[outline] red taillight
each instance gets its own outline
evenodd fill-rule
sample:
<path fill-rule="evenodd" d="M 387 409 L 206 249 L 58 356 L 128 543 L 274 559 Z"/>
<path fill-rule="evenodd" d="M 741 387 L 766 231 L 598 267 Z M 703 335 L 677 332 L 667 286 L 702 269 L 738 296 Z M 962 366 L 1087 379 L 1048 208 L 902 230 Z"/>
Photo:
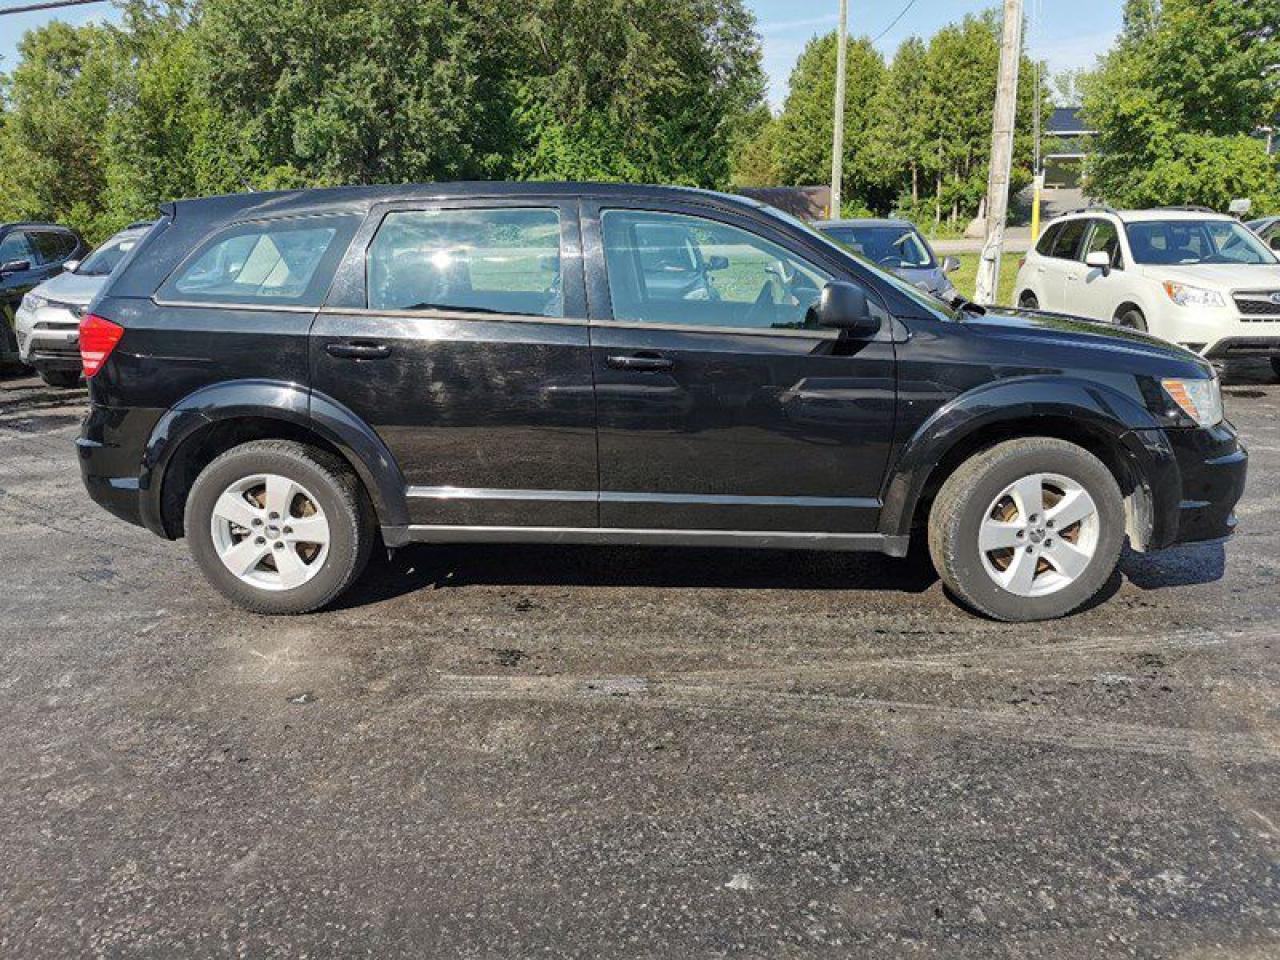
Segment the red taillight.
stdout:
<path fill-rule="evenodd" d="M 1019 259 L 1018 266 L 1020 271 L 1026 265 L 1027 261 L 1027 257 L 1023 257 Z"/>
<path fill-rule="evenodd" d="M 85 378 L 91 378 L 99 372 L 124 334 L 124 329 L 113 322 L 92 314 L 87 314 L 81 321 L 79 329 L 79 344 Z"/>

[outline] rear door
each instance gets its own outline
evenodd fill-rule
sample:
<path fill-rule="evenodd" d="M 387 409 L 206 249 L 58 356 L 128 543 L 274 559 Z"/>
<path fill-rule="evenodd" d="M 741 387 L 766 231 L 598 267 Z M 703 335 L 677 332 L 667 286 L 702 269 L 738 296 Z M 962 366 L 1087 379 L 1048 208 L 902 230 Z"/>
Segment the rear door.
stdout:
<path fill-rule="evenodd" d="M 880 491 L 893 430 L 896 386 L 891 322 L 886 314 L 880 336 L 856 342 L 835 331 L 806 326 L 806 310 L 839 267 L 794 247 L 785 235 L 751 218 L 699 205 L 602 202 L 583 202 L 599 433 L 600 525 L 613 528 L 870 533 L 877 528 Z"/>
<path fill-rule="evenodd" d="M 523 197 L 498 200 L 444 201 L 387 204 L 376 207 L 357 238 L 328 303 L 312 328 L 311 351 L 314 390 L 341 403 L 374 428 L 391 452 L 406 480 L 411 523 L 422 525 L 596 527 L 597 468 L 594 407 L 576 199 Z"/>
<path fill-rule="evenodd" d="M 1083 253 L 1084 241 L 1091 223 L 1087 217 L 1065 221 L 1053 244 L 1046 282 L 1046 290 L 1050 295 L 1051 301 L 1046 308 L 1072 315 L 1081 315 L 1080 289 L 1084 274 Z"/>

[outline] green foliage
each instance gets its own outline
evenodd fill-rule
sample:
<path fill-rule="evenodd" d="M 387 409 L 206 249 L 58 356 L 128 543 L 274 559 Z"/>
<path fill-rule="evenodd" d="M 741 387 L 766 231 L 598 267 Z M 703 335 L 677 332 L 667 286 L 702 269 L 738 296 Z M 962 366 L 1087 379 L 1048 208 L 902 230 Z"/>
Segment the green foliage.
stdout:
<path fill-rule="evenodd" d="M 783 182 L 794 184 L 822 184 L 830 180 L 837 39 L 835 32 L 811 39 L 801 54 L 791 75 L 789 92 L 778 120 L 777 145 L 778 172 Z M 867 196 L 873 192 L 878 180 L 869 143 L 873 120 L 872 102 L 884 79 L 886 70 L 883 59 L 867 38 L 850 39 L 847 49 L 844 129 L 845 145 L 842 189 L 850 196 Z"/>
<path fill-rule="evenodd" d="M 1250 196 L 1259 211 L 1280 207 L 1280 170 L 1251 133 L 1280 114 L 1280 36 L 1280 0 L 1218 0 L 1214 4 L 1189 0 L 1165 0 L 1160 4 L 1130 3 L 1123 38 L 1085 85 L 1085 117 L 1100 131 L 1086 173 L 1090 191 L 1109 202 L 1130 207 L 1194 201 L 1222 209 L 1233 196 Z"/>
<path fill-rule="evenodd" d="M 738 0 L 274 0 L 126 0 L 122 26 L 73 28 L 57 22 L 26 34 L 17 67 L 0 81 L 0 218 L 46 217 L 74 223 L 95 240 L 171 198 L 222 192 L 338 184 L 474 178 L 632 179 L 716 187 L 728 185 L 731 157 L 769 124 L 755 21 Z"/>

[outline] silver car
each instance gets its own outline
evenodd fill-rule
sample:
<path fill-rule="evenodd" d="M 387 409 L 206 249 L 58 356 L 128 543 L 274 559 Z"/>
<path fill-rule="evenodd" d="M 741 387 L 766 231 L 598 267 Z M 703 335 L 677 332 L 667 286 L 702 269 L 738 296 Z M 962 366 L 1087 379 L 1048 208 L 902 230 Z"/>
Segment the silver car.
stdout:
<path fill-rule="evenodd" d="M 811 225 L 860 257 L 949 303 L 959 295 L 947 275 L 960 267 L 960 261 L 954 257 L 948 257 L 939 263 L 926 239 L 911 222 L 897 219 L 866 219 L 819 220 Z"/>
<path fill-rule="evenodd" d="M 81 361 L 79 351 L 79 322 L 86 308 L 105 284 L 110 274 L 149 229 L 151 223 L 134 223 L 93 250 L 82 262 L 68 261 L 63 272 L 36 287 L 25 295 L 15 315 L 15 328 L 21 361 L 34 368 L 44 381 L 51 386 L 70 387 L 78 384 L 81 373 Z"/>

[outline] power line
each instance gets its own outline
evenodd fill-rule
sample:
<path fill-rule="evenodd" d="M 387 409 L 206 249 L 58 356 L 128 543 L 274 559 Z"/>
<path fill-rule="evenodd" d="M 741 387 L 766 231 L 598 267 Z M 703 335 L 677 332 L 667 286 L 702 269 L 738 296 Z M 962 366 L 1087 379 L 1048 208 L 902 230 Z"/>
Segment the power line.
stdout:
<path fill-rule="evenodd" d="M 873 45 L 890 32 L 914 6 L 917 0 L 908 0 L 906 5 L 881 33 L 879 33 L 871 42 Z"/>
<path fill-rule="evenodd" d="M 105 2 L 105 0 L 46 0 L 46 2 L 32 3 L 14 7 L 0 8 L 0 16 L 82 5 Z"/>

